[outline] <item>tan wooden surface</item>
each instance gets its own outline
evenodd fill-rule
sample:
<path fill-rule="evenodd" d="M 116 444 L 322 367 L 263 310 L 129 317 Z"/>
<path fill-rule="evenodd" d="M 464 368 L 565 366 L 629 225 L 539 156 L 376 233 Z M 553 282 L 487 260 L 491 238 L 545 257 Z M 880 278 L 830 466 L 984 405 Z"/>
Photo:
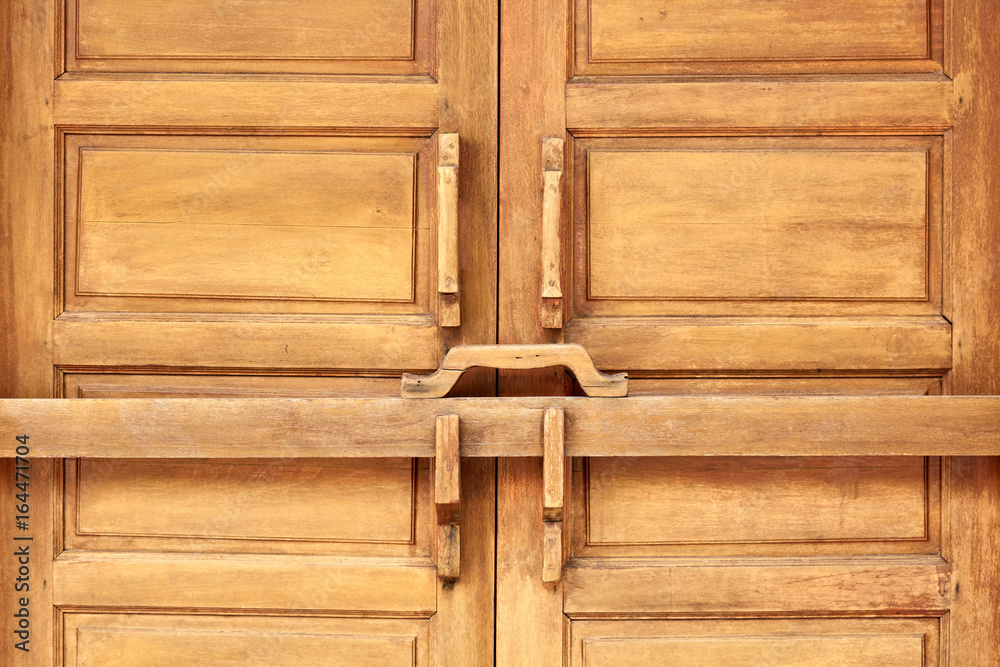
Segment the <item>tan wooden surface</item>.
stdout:
<path fill-rule="evenodd" d="M 512 108 L 501 124 L 501 274 L 500 343 L 582 343 L 599 369 L 629 373 L 631 403 L 642 394 L 872 394 L 892 405 L 898 393 L 996 394 L 998 348 L 991 293 L 996 262 L 994 148 L 984 138 L 996 125 L 996 49 L 976 47 L 998 12 L 995 0 L 974 0 L 957 11 L 941 2 L 896 4 L 869 20 L 873 4 L 850 2 L 820 11 L 813 6 L 581 1 L 572 3 L 573 25 L 561 31 L 562 3 L 505 9 L 511 44 L 501 92 Z M 574 461 L 568 561 L 561 584 L 548 592 L 524 583 L 547 547 L 528 552 L 516 539 L 537 543 L 544 526 L 523 494 L 543 492 L 534 463 L 502 461 L 499 481 L 498 646 L 504 664 L 624 665 L 848 664 L 878 645 L 887 651 L 871 660 L 900 666 L 997 663 L 996 571 L 986 533 L 996 528 L 996 466 L 970 459 L 844 457 L 830 458 L 705 458 L 581 457 Z M 564 214 L 563 329 L 540 330 L 525 319 L 535 308 L 547 313 L 533 264 L 542 242 L 526 221 L 545 210 L 527 142 L 568 132 Z M 761 400 L 710 438 L 720 447 L 759 435 L 755 421 L 770 410 Z M 529 379 L 501 374 L 501 396 L 559 393 L 561 378 L 539 373 Z M 628 417 L 607 424 L 606 437 L 622 444 L 660 439 Z M 567 452 L 583 433 L 571 404 L 547 404 L 565 408 Z M 829 410 L 830 441 L 851 442 L 857 434 Z M 666 640 L 676 622 L 700 625 L 681 642 Z M 905 631 L 881 624 L 888 613 L 915 619 Z M 815 426 L 800 414 L 787 431 L 802 436 Z M 892 408 L 864 418 L 868 426 L 900 417 Z M 768 636 L 778 631 L 811 640 L 793 646 Z M 546 649 L 528 658 L 515 646 L 544 641 Z M 750 449 L 760 453 L 782 438 L 773 431 Z M 711 409 L 702 409 L 705 429 L 724 424 Z M 586 641 L 575 637 L 582 623 L 600 624 Z M 902 419 L 893 431 L 902 438 L 914 420 Z M 518 592 L 507 593 L 503 582 L 519 582 Z M 832 632 L 842 639 L 810 638 Z"/>
<path fill-rule="evenodd" d="M 852 618 L 796 619 L 742 619 L 613 621 L 587 620 L 572 622 L 571 666 L 578 667 L 585 665 L 620 665 L 628 667 L 655 664 L 696 664 L 702 667 L 742 667 L 749 664 L 805 665 L 837 665 L 841 667 L 859 667 L 873 664 L 909 667 L 928 665 L 934 667 L 945 664 L 941 657 L 941 636 L 936 619 Z"/>
<path fill-rule="evenodd" d="M 800 149 L 753 154 L 733 143 L 733 150 L 590 150 L 588 154 L 589 297 L 608 299 L 758 298 L 923 300 L 927 293 L 927 150 L 919 148 L 880 151 Z M 717 198 L 734 174 L 746 174 L 731 197 Z"/>
<path fill-rule="evenodd" d="M 953 50 L 948 74 L 954 78 L 957 122 L 951 136 L 955 158 L 952 175 L 954 186 L 952 209 L 954 231 L 951 248 L 954 263 L 952 294 L 945 313 L 955 322 L 953 341 L 954 368 L 945 381 L 946 393 L 1000 395 L 1000 336 L 996 324 L 1000 315 L 1000 303 L 996 300 L 1000 246 L 1000 231 L 994 223 L 1000 213 L 1000 147 L 988 138 L 996 135 L 1000 124 L 1000 47 L 995 39 L 984 39 L 985 26 L 1000 21 L 1000 7 L 995 1 L 957 4 L 952 15 L 951 43 Z M 951 486 L 951 538 L 945 556 L 953 563 L 955 603 L 950 614 L 951 650 L 948 658 L 956 665 L 1000 663 L 1000 572 L 997 542 L 992 538 L 1000 528 L 1000 458 L 983 459 L 957 458 L 950 460 L 949 479 Z M 968 595 L 969 590 L 992 593 Z"/>
<path fill-rule="evenodd" d="M 973 667 L 1000 663 L 997 553 L 1000 477 L 996 399 L 895 396 L 899 394 L 1000 395 L 1000 337 L 997 333 L 998 80 L 997 0 L 850 0 L 834 5 L 631 0 L 458 1 L 151 2 L 14 0 L 0 10 L 5 95 L 0 96 L 0 398 L 316 398 L 311 403 L 92 403 L 88 406 L 4 404 L 0 425 L 33 428 L 33 510 L 37 617 L 28 664 L 236 664 L 279 661 L 436 665 L 741 665 L 767 661 Z M 630 374 L 632 399 L 521 398 L 582 392 L 562 369 L 469 370 L 454 394 L 505 398 L 403 402 L 396 398 L 402 373 L 431 373 L 455 345 L 583 343 L 599 369 Z M 449 412 L 461 418 L 462 564 L 460 579 L 436 578 L 432 470 L 435 419 Z M 460 134 L 462 175 L 456 195 L 457 254 L 441 257 L 435 138 Z M 561 541 L 545 512 L 557 506 L 543 457 L 545 408 L 565 410 L 566 465 Z M 539 145 L 546 138 L 566 142 L 560 196 L 553 196 L 555 165 Z M 557 548 L 568 562 L 562 582 L 541 577 Z M 326 591 L 312 600 L 275 588 L 280 583 Z M 434 289 L 445 272 L 461 282 L 461 294 Z M 205 586 L 191 598 L 177 580 L 189 573 Z M 560 297 L 542 294 L 556 263 Z M 283 524 L 279 516 L 306 506 L 317 512 Z M 333 396 L 366 397 L 374 402 L 325 404 Z M 48 460 L 90 452 L 114 459 Z M 706 398 L 718 392 L 777 398 Z M 219 521 L 198 502 L 226 510 Z"/>
<path fill-rule="evenodd" d="M 401 394 L 403 398 L 440 398 L 447 394 L 466 370 L 475 367 L 481 367 L 514 370 L 527 370 L 561 366 L 569 370 L 587 395 L 597 397 L 621 397 L 627 395 L 627 373 L 605 374 L 596 369 L 586 349 L 579 345 L 550 345 L 537 345 L 460 346 L 449 350 L 438 370 L 427 376 L 404 374 L 401 383 Z"/>
<path fill-rule="evenodd" d="M 951 566 L 938 556 L 911 557 L 833 558 L 828 560 L 806 559 L 658 559 L 652 562 L 621 560 L 611 563 L 604 559 L 580 559 L 565 569 L 566 613 L 572 618 L 618 614 L 692 613 L 722 607 L 732 614 L 753 612 L 758 614 L 818 611 L 837 612 L 887 612 L 907 607 L 923 613 L 947 610 L 951 596 L 949 586 Z M 820 595 L 812 576 L 824 579 Z"/>
<path fill-rule="evenodd" d="M 0 398 L 397 396 L 402 372 L 431 372 L 449 347 L 496 341 L 498 36 L 495 1 L 180 3 L 169 7 L 105 0 L 53 3 L 26 0 L 3 7 L 3 78 L 0 261 Z M 461 580 L 444 582 L 435 577 L 434 500 L 427 460 L 221 460 L 208 456 L 191 461 L 34 459 L 31 496 L 33 529 L 32 652 L 24 656 L 7 641 L 0 649 L 1 664 L 163 664 L 181 650 L 192 664 L 238 664 L 242 661 L 477 666 L 493 663 L 494 464 L 484 460 L 464 463 L 462 519 L 467 523 Z M 462 287 L 461 300 L 438 303 L 436 133 L 462 135 L 462 178 L 455 196 L 463 230 L 449 258 Z M 495 394 L 493 376 L 471 371 L 460 388 L 466 394 Z M 99 598 L 110 580 L 121 581 L 121 599 Z M 197 599 L 188 596 L 187 572 L 205 583 Z M 443 327 L 461 306 L 462 327 Z"/>
<path fill-rule="evenodd" d="M 546 408 L 543 417 L 543 497 L 542 502 L 543 522 L 543 552 L 542 581 L 547 582 L 556 582 L 560 580 L 562 567 L 564 560 L 564 530 L 566 487 L 565 426 L 565 411 L 560 408 Z"/>
<path fill-rule="evenodd" d="M 56 558 L 54 570 L 55 604 L 60 607 L 132 607 L 194 609 L 198 608 L 275 610 L 286 609 L 340 610 L 399 616 L 429 617 L 435 611 L 435 569 L 428 559 L 359 558 L 314 556 L 214 554 L 198 555 L 160 553 L 68 552 Z M 191 585 L 177 586 L 179 580 L 188 581 Z M 113 580 L 118 586 L 104 585 Z"/>
<path fill-rule="evenodd" d="M 653 0 L 629 0 L 622 2 L 592 0 L 585 5 L 589 62 L 623 61 L 710 60 L 772 61 L 815 59 L 917 58 L 929 56 L 928 31 L 928 4 L 920 1 L 892 2 L 885 0 L 849 0 L 830 10 L 785 0 L 761 8 L 721 2 L 683 2 L 671 4 L 668 11 Z"/>
<path fill-rule="evenodd" d="M 563 199 L 562 190 L 562 182 L 564 158 L 564 140 L 556 138 L 547 138 L 542 141 L 543 161 L 543 181 L 542 186 L 544 190 L 541 233 L 542 271 L 542 298 L 562 298 L 561 282 L 562 262 L 561 258 L 562 242 L 561 212 Z"/>
<path fill-rule="evenodd" d="M 191 615 L 160 616 L 156 615 L 74 612 L 63 616 L 68 631 L 63 653 L 66 664 L 129 667 L 134 665 L 135 656 L 142 656 L 143 664 L 152 667 L 168 667 L 180 660 L 189 665 L 235 667 L 248 664 L 279 664 L 284 661 L 296 664 L 320 664 L 333 655 L 346 664 L 362 667 L 382 667 L 388 665 L 424 667 L 430 664 L 429 623 L 425 620 L 347 619 L 268 616 L 232 616 L 219 618 Z"/>
<path fill-rule="evenodd" d="M 433 466 L 434 492 L 437 524 L 436 539 L 436 552 L 437 574 L 439 578 L 450 580 L 457 579 L 460 575 L 461 537 L 461 495 L 460 426 L 458 414 L 437 416 L 435 430 L 435 454 Z"/>
<path fill-rule="evenodd" d="M 457 414 L 461 422 L 461 456 L 543 456 L 543 413 L 546 408 L 565 409 L 565 456 L 844 456 L 991 455 L 1000 452 L 1000 397 L 877 396 L 871 397 L 816 396 L 647 396 L 619 399 L 573 397 L 509 398 L 461 398 L 420 401 L 404 399 L 183 399 L 3 400 L 0 404 L 0 425 L 9 432 L 29 433 L 34 442 L 34 457 L 198 458 L 203 457 L 432 457 L 435 453 L 435 423 L 440 414 Z"/>
<path fill-rule="evenodd" d="M 458 133 L 447 133 L 438 135 L 438 162 L 437 185 L 438 215 L 438 270 L 439 314 L 438 319 L 441 326 L 455 327 L 460 325 L 459 246 L 459 154 L 460 150 Z"/>
<path fill-rule="evenodd" d="M 436 86 L 430 80 L 405 78 L 398 82 L 304 81 L 225 79 L 211 82 L 181 78 L 135 80 L 106 75 L 96 78 L 66 74 L 54 82 L 54 120 L 61 125 L 86 126 L 114 125 L 220 127 L 266 127 L 295 130 L 307 135 L 326 134 L 318 128 L 344 128 L 332 134 L 348 134 L 347 128 L 378 129 L 389 135 L 430 135 L 438 119 Z M 329 104 L 330 96 L 336 96 L 338 104 Z"/>

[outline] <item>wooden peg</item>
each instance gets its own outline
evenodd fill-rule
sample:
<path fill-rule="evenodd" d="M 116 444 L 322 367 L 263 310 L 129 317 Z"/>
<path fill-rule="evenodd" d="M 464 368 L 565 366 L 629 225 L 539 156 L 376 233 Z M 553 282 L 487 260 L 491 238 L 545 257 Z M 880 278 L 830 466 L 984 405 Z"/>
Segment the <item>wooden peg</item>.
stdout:
<path fill-rule="evenodd" d="M 543 562 L 542 581 L 547 582 L 555 582 L 560 580 L 563 561 L 563 534 L 565 483 L 565 413 L 563 408 L 545 408 L 543 420 Z"/>
<path fill-rule="evenodd" d="M 457 579 L 460 571 L 460 482 L 459 427 L 459 416 L 455 414 L 437 416 L 436 422 L 436 452 L 433 471 L 437 525 L 437 564 L 438 576 L 443 579 Z"/>

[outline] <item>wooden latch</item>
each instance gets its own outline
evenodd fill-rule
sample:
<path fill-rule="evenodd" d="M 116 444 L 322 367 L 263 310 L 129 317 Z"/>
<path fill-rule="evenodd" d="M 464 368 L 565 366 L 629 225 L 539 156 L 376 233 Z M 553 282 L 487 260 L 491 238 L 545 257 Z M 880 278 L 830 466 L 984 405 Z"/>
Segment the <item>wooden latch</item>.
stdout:
<path fill-rule="evenodd" d="M 565 423 L 565 411 L 561 408 L 545 408 L 543 419 L 543 557 L 542 580 L 546 582 L 555 582 L 560 580 L 564 562 L 563 537 L 564 501 L 566 490 Z"/>
<path fill-rule="evenodd" d="M 406 374 L 402 376 L 401 393 L 403 398 L 440 398 L 447 394 L 466 370 L 475 367 L 506 369 L 535 369 L 556 366 L 566 367 L 576 378 L 586 395 L 601 397 L 624 397 L 628 393 L 626 373 L 606 374 L 598 370 L 584 347 L 574 344 L 459 346 L 449 350 L 438 370 L 427 376 Z M 458 414 L 437 415 L 435 455 L 432 474 L 434 480 L 437 536 L 436 545 L 438 576 L 443 579 L 456 579 L 460 572 L 460 428 Z M 542 504 L 543 552 L 542 581 L 555 582 L 560 580 L 566 556 L 564 545 L 564 521 L 568 463 L 565 446 L 565 409 L 560 407 L 544 408 L 542 420 L 543 462 L 543 495 Z"/>
<path fill-rule="evenodd" d="M 434 493 L 437 524 L 437 572 L 440 579 L 457 579 L 460 573 L 460 532 L 461 496 L 460 491 L 459 416 L 455 414 L 439 415 L 436 420 L 436 443 L 432 474 L 434 482 Z"/>

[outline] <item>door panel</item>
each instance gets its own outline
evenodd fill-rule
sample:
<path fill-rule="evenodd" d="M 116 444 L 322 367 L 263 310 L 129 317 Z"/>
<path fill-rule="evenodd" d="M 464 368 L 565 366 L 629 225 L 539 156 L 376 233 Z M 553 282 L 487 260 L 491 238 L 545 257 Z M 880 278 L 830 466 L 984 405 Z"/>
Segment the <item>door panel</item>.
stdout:
<path fill-rule="evenodd" d="M 652 0 L 617 2 L 610 0 L 576 0 L 576 45 L 577 73 L 586 74 L 714 73 L 747 70 L 758 72 L 820 71 L 839 72 L 902 71 L 941 71 L 942 2 L 925 3 L 914 1 L 899 3 L 859 0 L 841 4 L 832 9 L 791 2 L 772 3 L 764 7 L 723 1 L 707 3 L 687 2 L 665 6 Z"/>
<path fill-rule="evenodd" d="M 66 548 L 115 550 L 139 548 L 192 551 L 262 550 L 280 552 L 368 552 L 400 555 L 429 556 L 429 529 L 431 525 L 426 464 L 418 468 L 411 459 L 389 459 L 369 462 L 347 459 L 296 462 L 266 459 L 252 462 L 237 459 L 200 462 L 84 459 L 65 463 Z"/>
<path fill-rule="evenodd" d="M 250 72 L 384 74 L 430 74 L 432 66 L 431 54 L 436 42 L 434 4 L 409 0 L 354 1 L 333 4 L 315 0 L 299 0 L 290 3 L 252 2 L 216 2 L 208 4 L 192 1 L 176 2 L 166 6 L 151 2 L 122 3 L 115 0 L 85 0 L 66 3 L 64 28 L 67 71 Z"/>
<path fill-rule="evenodd" d="M 672 459 L 644 458 L 590 459 L 574 477 L 582 523 L 577 523 L 577 553 L 597 555 L 666 554 L 695 545 L 714 545 L 703 549 L 688 548 L 686 552 L 823 553 L 865 550 L 886 548 L 871 542 L 895 542 L 895 550 L 935 553 L 939 547 L 940 463 L 913 457 L 756 458 L 749 462 L 736 458 L 709 459 L 680 457 Z M 935 534 L 927 534 L 931 523 Z"/>
<path fill-rule="evenodd" d="M 582 343 L 603 371 L 628 371 L 631 394 L 936 394 L 956 391 L 995 393 L 971 358 L 995 369 L 998 338 L 980 327 L 994 272 L 997 234 L 982 227 L 1000 199 L 987 183 L 996 169 L 968 132 L 995 125 L 985 107 L 969 108 L 968 85 L 995 104 L 997 86 L 965 78 L 998 56 L 981 50 L 980 20 L 998 13 L 994 2 L 877 5 L 854 1 L 820 12 L 813 6 L 583 1 L 502 8 L 501 85 L 510 108 L 501 107 L 501 290 L 500 343 Z M 982 482 L 996 465 L 969 470 L 948 458 L 611 458 L 574 459 L 563 546 L 568 556 L 562 583 L 515 587 L 543 563 L 541 517 L 523 492 L 541 493 L 541 470 L 529 461 L 499 463 L 498 654 L 509 665 L 690 664 L 944 664 L 991 664 L 1000 658 L 993 636 L 997 622 L 961 579 L 996 582 L 995 569 L 974 560 L 971 534 L 984 535 L 956 507 L 997 504 L 972 494 L 967 474 Z M 553 179 L 542 141 L 565 139 L 559 254 L 547 253 L 541 187 Z M 555 372 L 501 379 L 501 395 L 560 394 L 573 382 Z M 562 295 L 542 283 L 542 261 L 560 261 Z M 518 648 L 527 641 L 546 645 L 533 656 Z M 607 425 L 632 437 L 631 424 Z M 978 185 L 963 186 L 958 171 Z"/>
<path fill-rule="evenodd" d="M 574 278 L 579 284 L 575 302 L 579 313 L 609 315 L 772 314 L 940 314 L 941 252 L 941 141 L 933 138 L 787 138 L 654 140 L 590 139 L 575 141 L 577 175 L 575 238 L 580 253 Z"/>
<path fill-rule="evenodd" d="M 423 667 L 430 664 L 428 621 L 422 620 L 393 620 L 333 618 L 285 618 L 277 616 L 215 618 L 207 616 L 139 614 L 99 614 L 74 612 L 63 615 L 68 630 L 63 656 L 64 663 L 98 667 L 127 667 L 135 664 L 136 656 L 141 656 L 142 664 L 151 667 L 165 667 L 182 662 L 189 665 L 234 667 L 248 664 L 272 666 L 288 664 L 321 664 L 334 654 L 344 663 L 361 667 Z"/>
<path fill-rule="evenodd" d="M 3 109 L 2 326 L 4 333 L 0 396 L 76 398 L 398 396 L 401 373 L 434 369 L 454 344 L 495 343 L 497 10 L 495 2 L 380 0 L 373 2 L 152 2 L 20 0 L 4 9 L 11 35 Z M 464 533 L 463 578 L 446 586 L 437 578 L 432 490 L 427 459 L 329 459 L 301 461 L 85 459 L 40 463 L 31 503 L 54 511 L 36 515 L 35 574 L 52 585 L 35 592 L 31 614 L 57 622 L 33 634 L 31 655 L 2 648 L 24 664 L 165 664 L 184 654 L 192 664 L 317 664 L 346 659 L 352 664 L 477 665 L 492 661 L 493 480 L 490 462 L 469 463 L 462 513 L 473 528 Z M 457 215 L 461 231 L 456 257 L 438 257 L 438 132 L 459 135 L 459 158 Z M 443 326 L 437 282 L 438 265 L 457 264 L 460 291 L 445 297 L 462 325 Z M 469 395 L 494 393 L 492 377 L 473 373 L 460 388 Z"/>
<path fill-rule="evenodd" d="M 573 621 L 572 626 L 571 664 L 575 667 L 644 667 L 649 665 L 682 664 L 709 667 L 737 667 L 750 664 L 764 664 L 776 667 L 803 667 L 835 664 L 846 667 L 859 667 L 873 665 L 900 667 L 935 667 L 942 663 L 938 621 L 926 619 L 845 619 L 623 621 Z"/>
<path fill-rule="evenodd" d="M 429 140 L 311 140 L 307 142 L 258 137 L 220 141 L 207 137 L 150 137 L 66 135 L 66 276 L 67 312 L 184 310 L 199 306 L 206 311 L 308 312 L 328 302 L 341 302 L 341 311 L 359 310 L 342 302 L 364 302 L 360 310 L 376 313 L 393 303 L 412 303 L 418 293 L 427 312 L 427 236 L 432 226 L 427 203 L 431 200 L 426 164 L 430 158 Z M 420 306 L 412 305 L 400 312 L 421 312 Z M 417 215 L 417 200 L 426 203 Z"/>
<path fill-rule="evenodd" d="M 943 154 L 941 137 L 787 137 L 710 138 L 582 138 L 575 141 L 573 293 L 565 340 L 585 344 L 599 366 L 632 371 L 673 370 L 929 369 L 950 367 L 950 324 L 943 316 L 942 212 Z"/>

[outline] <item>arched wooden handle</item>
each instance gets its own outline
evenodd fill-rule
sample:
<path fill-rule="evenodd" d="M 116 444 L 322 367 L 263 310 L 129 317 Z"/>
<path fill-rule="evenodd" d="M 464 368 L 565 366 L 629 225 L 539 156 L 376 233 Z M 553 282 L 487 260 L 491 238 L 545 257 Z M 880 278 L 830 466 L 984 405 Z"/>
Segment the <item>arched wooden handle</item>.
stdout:
<path fill-rule="evenodd" d="M 555 366 L 565 366 L 575 377 L 588 397 L 627 397 L 627 373 L 607 374 L 600 372 L 595 366 L 588 352 L 583 346 L 574 344 L 541 344 L 537 345 L 479 345 L 454 347 L 448 351 L 439 369 L 433 373 L 425 376 L 409 374 L 402 375 L 401 394 L 402 398 L 440 398 L 447 394 L 466 370 L 475 367 L 484 367 L 502 369 L 537 369 Z"/>

